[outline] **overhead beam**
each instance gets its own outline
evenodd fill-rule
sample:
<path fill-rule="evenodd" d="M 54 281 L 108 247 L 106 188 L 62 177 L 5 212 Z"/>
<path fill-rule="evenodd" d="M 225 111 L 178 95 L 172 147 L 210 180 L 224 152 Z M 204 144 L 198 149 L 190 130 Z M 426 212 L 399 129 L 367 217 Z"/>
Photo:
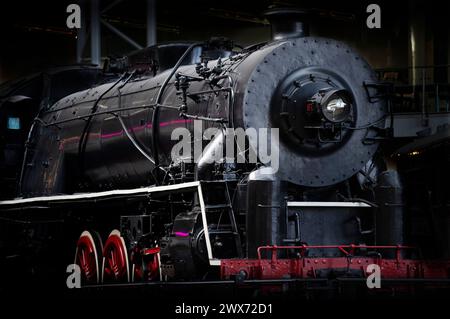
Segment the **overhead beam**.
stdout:
<path fill-rule="evenodd" d="M 117 0 L 115 1 L 110 3 L 110 4 L 103 8 L 103 10 L 101 12 L 102 14 L 105 13 L 118 4 L 124 1 L 122 0 Z"/>
<path fill-rule="evenodd" d="M 111 31 L 124 40 L 137 49 L 142 49 L 143 47 L 136 42 L 124 33 L 103 19 L 102 18 L 101 23 Z"/>

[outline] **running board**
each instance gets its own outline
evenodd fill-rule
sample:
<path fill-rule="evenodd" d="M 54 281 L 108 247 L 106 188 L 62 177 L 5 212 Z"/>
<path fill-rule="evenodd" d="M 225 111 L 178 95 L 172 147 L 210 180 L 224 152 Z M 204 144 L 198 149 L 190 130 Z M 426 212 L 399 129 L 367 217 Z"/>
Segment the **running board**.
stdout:
<path fill-rule="evenodd" d="M 209 236 L 208 225 L 206 215 L 206 211 L 201 184 L 198 180 L 193 182 L 189 182 L 171 185 L 143 187 L 142 188 L 115 190 L 109 191 L 88 193 L 68 195 L 63 195 L 45 196 L 26 198 L 20 198 L 9 200 L 0 201 L 0 210 L 16 206 L 23 206 L 32 205 L 38 203 L 60 203 L 86 200 L 109 199 L 126 196 L 143 196 L 155 193 L 172 192 L 189 190 L 192 191 L 197 191 L 200 205 L 208 258 L 210 266 L 220 266 L 221 261 L 212 257 L 212 248 Z"/>

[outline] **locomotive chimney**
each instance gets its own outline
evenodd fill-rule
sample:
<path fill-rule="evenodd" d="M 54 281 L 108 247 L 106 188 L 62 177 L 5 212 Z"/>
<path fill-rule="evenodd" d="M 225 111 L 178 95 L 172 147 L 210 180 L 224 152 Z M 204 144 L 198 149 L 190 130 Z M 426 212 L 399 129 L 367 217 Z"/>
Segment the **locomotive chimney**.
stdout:
<path fill-rule="evenodd" d="M 264 16 L 270 21 L 271 27 L 272 40 L 276 41 L 290 38 L 301 37 L 309 36 L 309 26 L 306 20 L 308 12 L 306 10 L 291 8 L 271 8 L 264 13 Z"/>

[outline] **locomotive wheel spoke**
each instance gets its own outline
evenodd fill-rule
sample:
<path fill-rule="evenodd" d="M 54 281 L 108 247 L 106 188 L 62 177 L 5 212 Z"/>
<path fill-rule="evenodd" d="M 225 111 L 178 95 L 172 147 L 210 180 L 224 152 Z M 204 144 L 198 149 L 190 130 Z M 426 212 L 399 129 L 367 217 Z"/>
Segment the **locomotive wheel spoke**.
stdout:
<path fill-rule="evenodd" d="M 112 281 L 119 282 L 129 282 L 129 270 L 128 251 L 124 241 L 119 231 L 117 230 L 113 230 L 106 241 L 104 246 L 103 255 L 106 256 L 103 267 L 103 278 L 104 282 Z"/>
<path fill-rule="evenodd" d="M 159 259 L 158 255 L 160 250 L 157 246 L 153 248 L 144 248 L 140 247 L 133 250 L 131 254 L 132 274 L 132 281 L 154 281 L 159 279 Z"/>
<path fill-rule="evenodd" d="M 80 267 L 82 280 L 84 284 L 98 284 L 100 281 L 100 271 L 99 262 L 102 256 L 102 248 L 101 241 L 97 232 L 84 231 L 80 236 L 77 242 L 76 250 L 75 255 L 75 259 L 74 263 Z"/>

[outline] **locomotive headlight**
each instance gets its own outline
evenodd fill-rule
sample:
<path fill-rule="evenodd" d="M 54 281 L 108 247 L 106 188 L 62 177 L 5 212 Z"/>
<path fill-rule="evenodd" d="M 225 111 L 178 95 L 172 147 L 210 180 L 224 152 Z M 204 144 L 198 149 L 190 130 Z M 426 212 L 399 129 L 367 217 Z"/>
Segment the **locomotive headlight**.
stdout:
<path fill-rule="evenodd" d="M 321 109 L 322 113 L 326 120 L 335 123 L 340 123 L 345 121 L 349 118 L 351 111 L 351 101 L 348 94 L 345 90 L 332 90 L 325 93 L 322 99 L 321 104 Z"/>

